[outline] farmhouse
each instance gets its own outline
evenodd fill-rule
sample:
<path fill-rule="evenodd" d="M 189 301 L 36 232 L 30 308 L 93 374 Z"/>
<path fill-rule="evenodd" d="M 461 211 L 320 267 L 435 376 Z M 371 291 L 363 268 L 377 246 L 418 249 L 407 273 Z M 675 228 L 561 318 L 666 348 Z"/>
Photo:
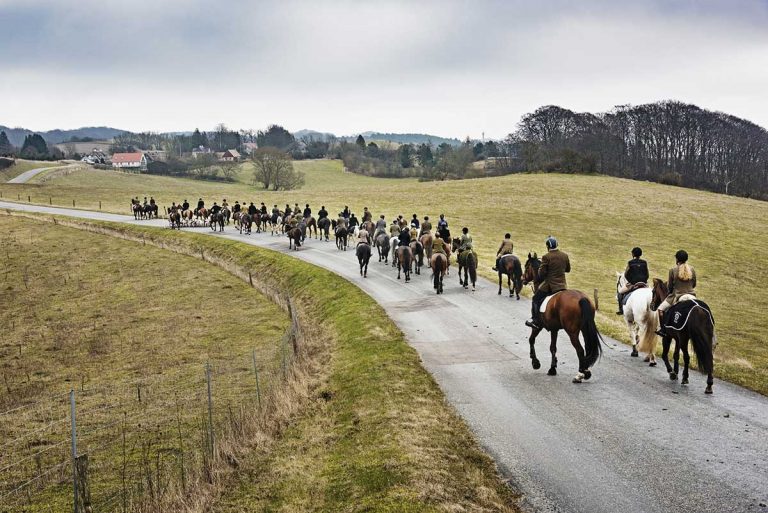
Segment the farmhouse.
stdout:
<path fill-rule="evenodd" d="M 220 157 L 220 160 L 225 161 L 239 161 L 240 159 L 240 154 L 237 150 L 233 149 L 228 149 L 230 150 L 226 150 Z"/>
<path fill-rule="evenodd" d="M 125 169 L 139 171 L 146 171 L 147 167 L 147 158 L 145 154 L 141 152 L 135 152 L 131 153 L 116 153 L 112 155 L 112 167 L 121 169 Z"/>

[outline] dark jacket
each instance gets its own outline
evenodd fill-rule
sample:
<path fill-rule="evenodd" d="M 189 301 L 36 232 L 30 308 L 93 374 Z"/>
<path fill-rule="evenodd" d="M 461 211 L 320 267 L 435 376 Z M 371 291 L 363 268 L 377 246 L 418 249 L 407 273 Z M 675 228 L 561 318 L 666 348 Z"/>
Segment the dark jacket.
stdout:
<path fill-rule="evenodd" d="M 188 210 L 190 205 L 189 204 L 188 202 L 184 202 L 182 205 L 182 209 L 184 210 Z"/>
<path fill-rule="evenodd" d="M 649 273 L 646 261 L 639 258 L 634 258 L 628 262 L 624 274 L 624 276 L 629 284 L 643 283 L 647 283 L 649 278 Z"/>
<path fill-rule="evenodd" d="M 254 205 L 249 205 L 248 210 L 248 214 L 252 216 L 256 214 L 257 210 L 257 207 Z"/>
<path fill-rule="evenodd" d="M 418 219 L 416 218 L 415 218 L 410 221 L 410 226 L 414 227 L 418 229 L 420 227 L 420 223 Z"/>
<path fill-rule="evenodd" d="M 233 207 L 233 212 L 240 212 L 242 207 L 241 206 L 239 203 L 235 203 L 235 205 Z"/>
<path fill-rule="evenodd" d="M 210 210 L 214 214 L 218 214 L 221 210 L 222 207 L 218 205 L 213 205 Z"/>
<path fill-rule="evenodd" d="M 318 218 L 321 219 L 328 217 L 328 213 L 327 210 L 323 209 L 321 209 L 318 213 Z"/>
<path fill-rule="evenodd" d="M 400 245 L 409 245 L 411 241 L 410 233 L 409 230 L 405 229 L 406 230 L 402 230 L 398 237 Z"/>
<path fill-rule="evenodd" d="M 346 208 L 343 210 L 342 217 L 343 217 L 347 219 L 351 218 L 350 217 L 350 212 L 348 208 Z"/>
<path fill-rule="evenodd" d="M 205 203 L 203 202 L 205 201 L 202 200 L 198 201 L 197 208 L 199 209 L 204 208 Z"/>
<path fill-rule="evenodd" d="M 268 214 L 267 206 L 263 205 L 260 207 L 260 211 L 262 215 L 264 215 Z"/>
<path fill-rule="evenodd" d="M 355 217 L 354 215 L 349 218 L 349 228 L 354 228 L 354 227 L 359 225 L 359 222 L 356 216 Z"/>
<path fill-rule="evenodd" d="M 307 218 L 307 217 L 311 216 L 311 209 L 308 207 L 306 207 L 303 211 L 303 217 Z"/>
<path fill-rule="evenodd" d="M 551 250 L 542 257 L 542 262 L 539 271 L 539 276 L 540 282 L 539 290 L 550 294 L 567 289 L 566 274 L 571 271 L 569 258 L 567 254 L 557 249 Z"/>

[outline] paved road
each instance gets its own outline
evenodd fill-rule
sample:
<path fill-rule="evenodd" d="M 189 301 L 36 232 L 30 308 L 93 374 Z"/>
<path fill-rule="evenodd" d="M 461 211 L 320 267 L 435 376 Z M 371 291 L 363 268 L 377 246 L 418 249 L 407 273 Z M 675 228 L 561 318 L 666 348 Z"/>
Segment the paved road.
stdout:
<path fill-rule="evenodd" d="M 35 176 L 43 172 L 58 169 L 74 166 L 76 164 L 71 164 L 63 166 L 46 167 L 28 170 L 13 178 L 6 183 L 21 184 L 26 183 Z"/>
<path fill-rule="evenodd" d="M 704 396 L 705 378 L 694 372 L 687 388 L 669 381 L 661 367 L 650 368 L 639 359 L 629 357 L 628 347 L 611 340 L 590 381 L 579 385 L 570 382 L 577 369 L 576 357 L 565 336 L 560 337 L 560 375 L 548 377 L 548 343 L 543 336 L 537 348 L 544 368 L 534 372 L 528 358 L 527 330 L 523 325 L 531 303 L 497 296 L 495 285 L 482 279 L 475 293 L 459 288 L 455 274 L 450 275 L 444 296 L 435 296 L 426 273 L 406 285 L 398 281 L 391 267 L 372 261 L 368 279 L 360 279 L 353 251 L 337 252 L 335 245 L 312 240 L 298 252 L 289 254 L 333 271 L 355 283 L 380 303 L 406 335 L 410 344 L 418 350 L 427 369 L 433 374 L 447 397 L 517 489 L 524 494 L 523 507 L 534 511 L 627 513 L 684 512 L 767 512 L 768 494 L 768 398 L 716 379 L 714 396 Z M 132 217 L 0 202 L 2 207 L 134 223 Z M 241 236 L 231 230 L 222 236 L 288 253 L 286 239 L 260 234 Z M 727 334 L 720 334 L 720 344 L 728 344 Z"/>

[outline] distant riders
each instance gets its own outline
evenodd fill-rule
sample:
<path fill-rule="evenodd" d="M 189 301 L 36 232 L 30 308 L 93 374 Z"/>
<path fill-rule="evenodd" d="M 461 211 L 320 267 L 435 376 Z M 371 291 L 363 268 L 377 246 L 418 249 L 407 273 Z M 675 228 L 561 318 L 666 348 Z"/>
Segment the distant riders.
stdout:
<path fill-rule="evenodd" d="M 569 258 L 567 254 L 559 250 L 557 240 L 551 236 L 546 239 L 546 246 L 548 251 L 542 258 L 538 273 L 539 286 L 532 299 L 532 318 L 524 323 L 529 327 L 535 329 L 543 329 L 543 320 L 539 310 L 542 303 L 546 297 L 560 291 L 567 289 L 566 274 L 571 270 Z"/>
<path fill-rule="evenodd" d="M 625 286 L 617 292 L 617 296 L 618 306 L 617 315 L 623 315 L 623 300 L 625 295 L 639 286 L 647 285 L 649 277 L 649 273 L 646 261 L 640 258 L 642 255 L 642 248 L 636 247 L 631 250 L 633 258 L 628 262 L 624 272 L 624 276 L 627 282 Z"/>

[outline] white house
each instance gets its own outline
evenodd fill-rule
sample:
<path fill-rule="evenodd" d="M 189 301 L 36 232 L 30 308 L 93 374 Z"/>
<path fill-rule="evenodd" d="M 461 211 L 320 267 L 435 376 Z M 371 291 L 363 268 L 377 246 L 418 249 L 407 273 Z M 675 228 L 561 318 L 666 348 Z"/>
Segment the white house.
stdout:
<path fill-rule="evenodd" d="M 112 155 L 112 167 L 122 169 L 138 171 L 146 171 L 147 167 L 147 158 L 145 154 L 141 152 L 134 152 L 132 153 L 116 153 Z"/>

